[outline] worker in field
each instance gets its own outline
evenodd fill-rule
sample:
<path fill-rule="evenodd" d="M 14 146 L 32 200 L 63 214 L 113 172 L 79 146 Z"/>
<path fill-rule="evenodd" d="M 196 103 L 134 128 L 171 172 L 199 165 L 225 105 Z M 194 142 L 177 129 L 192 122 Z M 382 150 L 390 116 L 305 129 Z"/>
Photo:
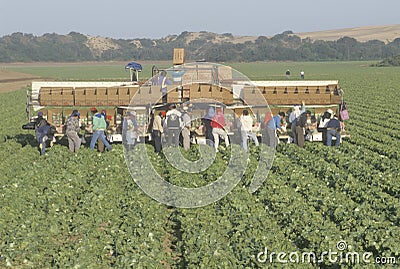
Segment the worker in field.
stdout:
<path fill-rule="evenodd" d="M 134 147 L 135 143 L 139 136 L 138 131 L 138 126 L 136 118 L 136 112 L 134 111 L 127 111 L 125 118 L 124 116 L 123 128 L 123 132 L 125 135 L 127 146 L 127 150 L 131 150 Z"/>
<path fill-rule="evenodd" d="M 318 131 L 322 133 L 322 141 L 325 146 L 327 143 L 327 125 L 330 120 L 331 119 L 333 115 L 333 111 L 330 109 L 328 109 L 328 110 L 324 112 L 323 116 L 322 116 L 318 125 Z"/>
<path fill-rule="evenodd" d="M 283 121 L 285 117 L 285 113 L 283 112 L 279 112 L 278 115 L 273 116 L 267 123 L 266 125 L 267 131 L 266 130 L 267 138 L 267 142 L 266 144 L 271 147 L 276 149 L 278 145 L 279 141 L 277 133 L 277 130 L 281 130 L 281 124 Z"/>
<path fill-rule="evenodd" d="M 296 135 L 297 145 L 302 148 L 304 147 L 305 140 L 305 136 L 307 125 L 312 123 L 311 116 L 311 112 L 308 110 L 307 110 L 299 116 L 299 117 L 296 121 Z"/>
<path fill-rule="evenodd" d="M 310 120 L 307 120 L 305 131 L 306 133 L 305 140 L 313 141 L 314 134 L 316 134 L 317 130 L 317 120 L 315 116 L 316 115 L 311 115 L 311 116 Z"/>
<path fill-rule="evenodd" d="M 212 147 L 214 147 L 214 137 L 212 132 L 213 128 L 211 124 L 212 120 L 213 119 L 215 115 L 215 111 L 214 107 L 209 107 L 206 115 L 202 118 L 202 122 L 204 127 L 204 131 L 206 140 L 206 144 Z"/>
<path fill-rule="evenodd" d="M 238 126 L 240 129 L 242 141 L 241 145 L 244 150 L 248 152 L 248 144 L 247 139 L 250 138 L 254 141 L 255 145 L 255 146 L 259 146 L 259 143 L 256 134 L 252 131 L 253 125 L 254 124 L 252 116 L 249 113 L 247 109 L 243 110 L 242 114 L 239 118 L 238 122 Z"/>
<path fill-rule="evenodd" d="M 190 139 L 191 119 L 191 111 L 190 111 L 188 106 L 184 106 L 183 108 L 182 117 L 182 132 L 181 130 L 183 146 L 184 150 L 188 151 L 190 148 Z"/>
<path fill-rule="evenodd" d="M 213 133 L 215 151 L 218 152 L 219 142 L 219 138 L 221 137 L 225 140 L 225 145 L 228 149 L 229 143 L 229 138 L 227 133 L 224 129 L 226 125 L 225 118 L 222 108 L 218 108 L 216 114 L 213 119 L 211 123 L 212 129 L 212 135 Z"/>
<path fill-rule="evenodd" d="M 170 105 L 169 110 L 166 114 L 166 119 L 165 123 L 167 128 L 167 140 L 168 146 L 175 145 L 173 146 L 178 146 L 179 144 L 179 137 L 182 124 L 182 120 L 181 116 L 182 116 L 181 112 L 176 109 L 176 105 Z"/>
<path fill-rule="evenodd" d="M 295 104 L 289 116 L 289 122 L 291 125 L 291 130 L 293 143 L 297 144 L 296 127 L 297 120 L 301 114 L 305 112 L 306 110 L 305 104 L 303 100 L 301 110 L 299 106 L 299 105 Z"/>
<path fill-rule="evenodd" d="M 91 109 L 91 110 L 94 115 L 93 114 L 92 124 L 93 134 L 90 145 L 90 149 L 94 149 L 94 147 L 96 143 L 98 138 L 100 138 L 108 150 L 111 151 L 112 149 L 111 145 L 109 143 L 106 139 L 105 133 L 107 125 L 104 117 L 101 113 L 100 114 L 96 108 Z"/>
<path fill-rule="evenodd" d="M 327 129 L 327 146 L 331 146 L 332 142 L 332 137 L 335 137 L 336 139 L 335 146 L 339 146 L 340 145 L 341 135 L 340 133 L 341 129 L 341 124 L 339 120 L 338 121 L 338 116 L 335 114 L 333 118 L 329 120 L 326 127 Z"/>
<path fill-rule="evenodd" d="M 97 147 L 98 151 L 102 153 L 103 151 L 104 153 L 104 143 L 100 140 L 102 139 L 98 138 L 97 143 Z M 106 130 L 108 129 L 110 122 L 111 121 L 107 118 L 107 114 L 106 110 L 102 110 L 101 113 L 104 117 L 106 121 Z"/>
<path fill-rule="evenodd" d="M 286 70 L 285 74 L 287 79 L 291 79 L 290 78 L 291 73 L 289 69 L 287 70 Z"/>
<path fill-rule="evenodd" d="M 158 85 L 160 85 L 160 90 L 162 94 L 162 101 L 163 103 L 167 103 L 167 98 L 168 90 L 167 86 L 170 85 L 172 85 L 172 83 L 167 77 L 167 73 L 164 69 L 163 71 L 161 71 L 159 76 L 158 79 Z"/>
<path fill-rule="evenodd" d="M 38 139 L 40 155 L 44 155 L 45 153 L 47 142 L 49 139 L 53 139 L 54 135 L 56 132 L 56 128 L 48 123 L 47 123 L 44 125 L 40 126 L 37 130 L 37 132 L 39 135 Z"/>
<path fill-rule="evenodd" d="M 38 128 L 44 126 L 48 124 L 47 120 L 43 118 L 43 113 L 44 112 L 40 111 L 39 110 L 38 115 L 35 122 L 35 127 L 36 139 L 38 142 L 40 134 L 38 131 Z"/>
<path fill-rule="evenodd" d="M 154 142 L 155 147 L 155 151 L 156 153 L 160 153 L 162 148 L 162 136 L 164 132 L 163 123 L 162 125 L 163 120 L 162 119 L 162 112 L 159 112 L 158 114 L 154 116 L 154 118 L 152 128 L 152 135 Z"/>
<path fill-rule="evenodd" d="M 81 145 L 81 140 L 79 136 L 80 128 L 79 120 L 80 114 L 78 111 L 74 111 L 67 119 L 65 124 L 66 128 L 66 135 L 68 139 L 68 141 L 69 149 L 71 153 L 76 153 L 79 149 Z"/>
<path fill-rule="evenodd" d="M 300 78 L 303 79 L 304 79 L 305 75 L 305 73 L 306 72 L 302 71 L 300 73 Z"/>

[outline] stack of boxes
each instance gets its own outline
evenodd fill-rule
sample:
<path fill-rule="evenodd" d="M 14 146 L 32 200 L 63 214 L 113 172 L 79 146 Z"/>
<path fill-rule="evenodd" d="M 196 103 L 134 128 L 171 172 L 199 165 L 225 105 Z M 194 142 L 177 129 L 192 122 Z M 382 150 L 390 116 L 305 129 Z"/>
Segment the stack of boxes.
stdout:
<path fill-rule="evenodd" d="M 118 105 L 123 106 L 128 106 L 130 102 L 130 97 L 129 93 L 130 89 L 129 87 L 120 87 L 118 93 Z"/>
<path fill-rule="evenodd" d="M 63 88 L 62 91 L 62 105 L 65 106 L 74 106 L 74 91 L 72 87 L 70 88 Z"/>
<path fill-rule="evenodd" d="M 200 99 L 201 97 L 201 90 L 200 85 L 196 84 L 191 84 L 190 87 L 190 100 Z"/>
<path fill-rule="evenodd" d="M 46 106 L 51 105 L 51 88 L 43 87 L 40 90 L 40 103 L 42 106 Z"/>
<path fill-rule="evenodd" d="M 119 89 L 118 87 L 109 87 L 107 93 L 109 95 L 105 96 L 105 98 L 107 101 L 107 105 L 112 106 L 117 106 L 119 101 L 119 97 L 118 93 Z"/>
<path fill-rule="evenodd" d="M 181 94 L 181 90 L 180 90 L 176 87 L 174 87 L 171 91 L 171 88 L 168 88 L 167 101 L 168 102 L 170 103 L 175 102 L 179 102 L 180 100 Z"/>
<path fill-rule="evenodd" d="M 212 87 L 211 98 L 219 102 L 222 102 L 223 100 L 223 91 L 224 91 L 222 87 L 220 87 L 213 85 Z"/>
<path fill-rule="evenodd" d="M 222 93 L 222 100 L 224 104 L 233 104 L 234 99 L 233 96 L 233 89 L 225 88 L 224 86 Z"/>
<path fill-rule="evenodd" d="M 138 101 L 134 101 L 137 99 L 139 102 L 140 100 L 139 89 L 138 85 L 137 87 L 129 87 L 129 97 L 130 103 L 132 102 L 134 103 Z"/>
<path fill-rule="evenodd" d="M 76 87 L 74 92 L 75 94 L 75 106 L 84 106 L 86 102 L 85 88 L 81 87 Z"/>
<path fill-rule="evenodd" d="M 97 99 L 96 92 L 96 88 L 88 87 L 85 90 L 85 105 L 88 106 L 97 106 Z"/>
<path fill-rule="evenodd" d="M 51 91 L 51 105 L 56 106 L 62 105 L 63 101 L 63 97 L 62 92 L 63 92 L 63 88 L 58 88 L 52 88 Z"/>
<path fill-rule="evenodd" d="M 104 87 L 98 87 L 100 88 L 96 88 L 96 102 L 97 106 L 107 106 L 108 104 L 108 89 Z"/>
<path fill-rule="evenodd" d="M 201 98 L 210 99 L 212 98 L 212 85 L 206 84 L 202 84 L 204 85 L 200 85 L 201 92 L 200 95 L 201 93 Z"/>
<path fill-rule="evenodd" d="M 44 106 L 73 106 L 74 104 L 74 93 L 73 88 L 49 87 L 43 87 L 40 91 L 40 104 Z"/>
<path fill-rule="evenodd" d="M 252 86 L 245 86 L 243 89 L 243 94 L 244 100 L 247 104 L 252 105 L 264 105 L 266 101 L 265 100 L 259 88 Z"/>
<path fill-rule="evenodd" d="M 161 96 L 160 86 L 154 85 L 150 86 L 142 86 L 140 89 L 140 99 L 141 103 L 146 104 L 152 104 L 161 102 L 162 94 Z M 173 92 L 174 90 L 168 93 L 168 98 L 169 100 L 169 96 L 171 92 L 173 97 L 174 96 Z M 170 101 L 173 102 L 177 102 L 175 101 Z"/>

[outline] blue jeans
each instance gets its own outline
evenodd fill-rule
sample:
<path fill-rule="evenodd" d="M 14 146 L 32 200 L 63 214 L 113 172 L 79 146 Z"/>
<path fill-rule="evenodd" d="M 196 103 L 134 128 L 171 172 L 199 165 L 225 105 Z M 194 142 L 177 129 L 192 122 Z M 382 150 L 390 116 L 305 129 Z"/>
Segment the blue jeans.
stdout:
<path fill-rule="evenodd" d="M 255 144 L 255 146 L 259 146 L 259 143 L 256 134 L 252 132 L 248 132 L 243 130 L 241 132 L 242 140 L 242 144 L 241 142 L 242 148 L 246 151 L 248 151 L 248 145 L 247 140 L 248 138 L 252 138 Z"/>
<path fill-rule="evenodd" d="M 93 134 L 90 145 L 90 149 L 94 149 L 94 147 L 99 137 L 101 140 L 107 148 L 109 150 L 113 149 L 112 148 L 106 139 L 105 133 L 104 130 L 98 130 L 93 133 Z"/>
<path fill-rule="evenodd" d="M 335 146 L 339 146 L 340 144 L 341 134 L 340 136 L 340 131 L 332 130 L 328 130 L 327 133 L 327 146 L 331 146 L 332 142 L 332 137 L 335 136 L 336 138 Z"/>

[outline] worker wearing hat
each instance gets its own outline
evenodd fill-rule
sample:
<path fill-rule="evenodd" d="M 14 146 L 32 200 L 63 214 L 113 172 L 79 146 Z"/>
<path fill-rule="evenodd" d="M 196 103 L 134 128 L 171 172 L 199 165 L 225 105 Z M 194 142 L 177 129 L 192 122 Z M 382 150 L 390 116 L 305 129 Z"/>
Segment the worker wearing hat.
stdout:
<path fill-rule="evenodd" d="M 38 115 L 36 119 L 35 124 L 36 140 L 37 140 L 39 144 L 39 139 L 40 135 L 38 131 L 38 127 L 39 128 L 48 124 L 47 120 L 43 118 L 43 113 L 44 112 L 40 111 L 39 110 Z"/>
<path fill-rule="evenodd" d="M 81 145 L 81 140 L 79 136 L 80 128 L 79 117 L 80 119 L 80 114 L 78 110 L 74 110 L 70 116 L 67 119 L 65 124 L 66 128 L 66 135 L 68 139 L 68 143 L 70 152 L 72 153 L 76 153 L 79 149 Z"/>
<path fill-rule="evenodd" d="M 112 149 L 111 145 L 109 143 L 106 139 L 105 133 L 107 126 L 107 124 L 104 116 L 100 113 L 97 112 L 99 111 L 95 108 L 91 108 L 91 112 L 93 113 L 92 124 L 93 134 L 90 145 L 90 149 L 94 149 L 96 143 L 99 138 L 101 139 L 101 140 L 109 151 L 113 150 Z"/>

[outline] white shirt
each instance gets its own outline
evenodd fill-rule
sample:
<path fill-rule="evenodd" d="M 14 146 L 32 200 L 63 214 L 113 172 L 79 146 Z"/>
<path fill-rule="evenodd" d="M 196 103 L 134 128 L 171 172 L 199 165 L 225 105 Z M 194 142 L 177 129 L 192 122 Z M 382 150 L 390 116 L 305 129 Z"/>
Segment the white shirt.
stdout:
<path fill-rule="evenodd" d="M 239 122 L 241 129 L 242 130 L 248 132 L 252 131 L 253 122 L 253 118 L 249 115 L 243 115 L 239 117 Z"/>

